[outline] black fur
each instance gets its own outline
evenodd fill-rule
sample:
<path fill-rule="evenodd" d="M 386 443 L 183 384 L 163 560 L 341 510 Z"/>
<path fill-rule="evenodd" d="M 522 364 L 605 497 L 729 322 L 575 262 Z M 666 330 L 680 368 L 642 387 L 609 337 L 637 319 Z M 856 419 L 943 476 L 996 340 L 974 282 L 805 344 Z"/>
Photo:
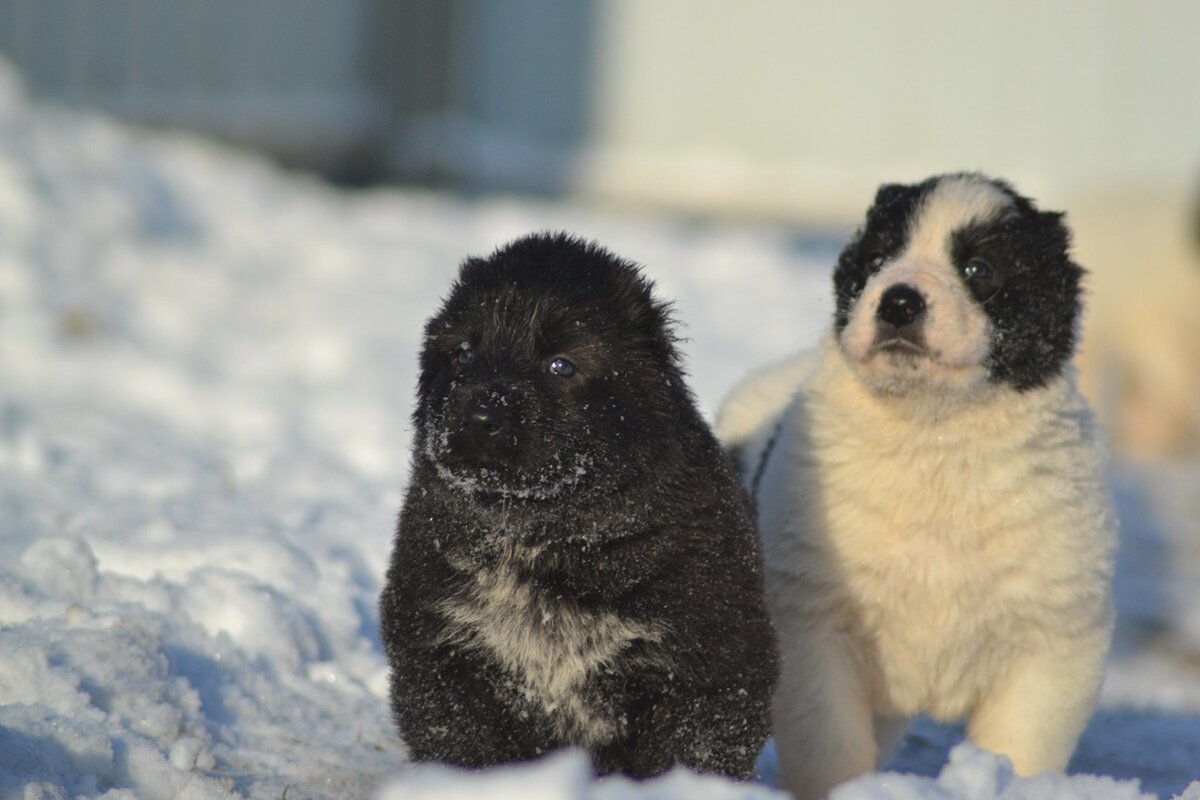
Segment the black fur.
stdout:
<path fill-rule="evenodd" d="M 536 235 L 518 240 L 483 259 L 468 259 L 443 306 L 427 325 L 418 390 L 412 475 L 402 509 L 381 606 L 381 635 L 392 668 L 391 697 L 395 720 L 413 758 L 476 766 L 528 759 L 559 747 L 587 744 L 598 769 L 648 777 L 676 764 L 746 778 L 768 733 L 768 706 L 777 670 L 777 654 L 762 595 L 760 555 L 749 503 L 711 433 L 697 411 L 680 366 L 667 305 L 657 301 L 637 268 L 594 245 L 563 235 Z M 611 733 L 590 744 L 561 708 L 548 709 L 521 674 L 505 665 L 476 629 L 454 624 L 447 604 L 463 601 L 499 570 L 508 570 L 533 600 L 530 607 L 549 627 L 548 640 L 554 645 L 558 622 L 572 614 L 604 615 L 657 634 L 632 640 L 588 675 L 572 696 L 602 720 Z M 547 365 L 564 356 L 577 366 L 574 375 L 552 374 Z"/>
<path fill-rule="evenodd" d="M 1039 212 L 1032 202 L 1003 181 L 988 179 L 1012 199 L 1012 209 L 997 218 L 965 227 L 952 234 L 951 257 L 960 273 L 972 258 L 984 258 L 993 270 L 988 279 L 973 282 L 964 277 L 964 282 L 993 324 L 992 347 L 987 363 L 991 380 L 1009 385 L 1020 391 L 1039 387 L 1061 374 L 1074 353 L 1076 326 L 1080 311 L 1080 283 L 1084 271 L 1069 258 L 1070 235 L 1059 212 Z M 904 250 L 923 201 L 943 179 L 957 176 L 944 174 L 913 185 L 886 184 L 880 188 L 862 226 L 841 252 L 833 277 L 836 297 L 835 330 L 840 333 L 848 322 L 849 310 L 871 276 Z"/>
<path fill-rule="evenodd" d="M 980 303 L 993 323 L 992 348 L 988 358 L 989 375 L 993 381 L 1006 383 L 1021 391 L 1039 387 L 1061 374 L 1074 352 L 1076 323 L 1080 310 L 1080 283 L 1083 272 L 1068 256 L 1069 234 L 1058 213 L 1038 212 L 1022 197 L 1017 211 L 998 220 L 961 229 L 953 235 L 952 259 L 960 271 L 971 257 L 983 257 L 994 271 L 992 278 L 982 288 L 968 281 L 978 301 L 986 291 L 988 299 Z"/>

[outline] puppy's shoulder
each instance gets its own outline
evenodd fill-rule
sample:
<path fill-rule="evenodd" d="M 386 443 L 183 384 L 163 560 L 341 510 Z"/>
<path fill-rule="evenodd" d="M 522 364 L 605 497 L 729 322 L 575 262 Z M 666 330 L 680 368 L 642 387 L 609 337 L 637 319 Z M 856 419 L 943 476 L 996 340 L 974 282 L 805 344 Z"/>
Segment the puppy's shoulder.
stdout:
<path fill-rule="evenodd" d="M 740 473 L 747 479 L 752 476 L 783 414 L 798 392 L 812 380 L 821 362 L 821 352 L 816 349 L 802 351 L 785 359 L 752 372 L 734 387 L 721 403 L 717 413 L 714 430 L 720 443 L 735 456 Z"/>

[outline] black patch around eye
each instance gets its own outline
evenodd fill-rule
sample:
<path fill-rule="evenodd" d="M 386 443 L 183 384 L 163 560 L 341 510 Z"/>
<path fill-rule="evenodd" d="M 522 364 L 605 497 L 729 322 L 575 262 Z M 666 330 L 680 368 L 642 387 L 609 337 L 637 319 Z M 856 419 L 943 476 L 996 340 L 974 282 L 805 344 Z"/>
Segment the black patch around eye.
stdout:
<path fill-rule="evenodd" d="M 990 301 L 1004 290 L 1009 279 L 1022 265 L 1023 238 L 1027 238 L 1027 215 L 1015 212 L 997 219 L 972 224 L 956 230 L 951 237 L 951 259 L 963 282 L 977 302 L 984 303 Z"/>
<path fill-rule="evenodd" d="M 1038 212 L 1026 199 L 1014 212 L 999 219 L 962 228 L 954 233 L 951 244 L 952 260 L 972 294 L 993 324 L 993 346 L 988 362 L 990 378 L 1022 391 L 1042 386 L 1060 373 L 1074 352 L 1074 325 L 1079 313 L 1079 285 L 1083 270 L 1068 257 L 1069 234 L 1058 213 Z M 973 263 L 986 263 L 989 269 L 985 277 L 971 267 Z"/>
<path fill-rule="evenodd" d="M 930 181 L 913 185 L 886 184 L 880 187 L 863 225 L 854 235 L 840 253 L 833 277 L 836 304 L 835 315 L 835 330 L 840 333 L 848 323 L 849 311 L 870 278 L 903 250 L 907 242 L 910 221 L 921 201 L 936 184 Z"/>
<path fill-rule="evenodd" d="M 977 302 L 984 303 L 992 299 L 1003 288 L 1005 281 L 1005 254 L 993 248 L 974 246 L 968 243 L 960 246 L 956 240 L 952 247 L 952 259 L 966 285 Z"/>

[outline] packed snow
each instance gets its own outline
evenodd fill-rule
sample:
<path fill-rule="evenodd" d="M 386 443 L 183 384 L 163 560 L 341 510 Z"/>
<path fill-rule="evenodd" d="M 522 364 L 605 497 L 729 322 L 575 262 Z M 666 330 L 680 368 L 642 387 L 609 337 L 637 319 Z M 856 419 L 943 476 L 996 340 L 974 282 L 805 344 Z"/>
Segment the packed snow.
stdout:
<path fill-rule="evenodd" d="M 828 270 L 841 235 L 784 226 L 657 217 L 520 199 L 468 199 L 411 190 L 342 191 L 187 135 L 142 133 L 100 117 L 35 104 L 0 64 L 0 796 L 34 798 L 456 798 L 773 798 L 774 753 L 763 754 L 764 785 L 740 785 L 679 770 L 642 785 L 619 778 L 595 781 L 582 753 L 559 754 L 539 763 L 479 773 L 409 764 L 390 721 L 375 606 L 408 467 L 409 423 L 420 329 L 466 254 L 482 254 L 531 229 L 564 229 L 594 238 L 646 267 L 683 322 L 693 386 L 707 411 L 745 370 L 814 342 L 829 318 Z M 834 800 L 1085 797 L 1112 800 L 1180 794 L 1200 772 L 1200 550 L 1197 462 L 1137 465 L 1118 461 L 1113 471 L 1125 534 L 1118 585 L 1121 625 L 1101 709 L 1082 740 L 1072 771 L 1102 775 L 1014 779 L 1003 760 L 962 744 L 957 729 L 918 722 L 890 769 L 839 788 Z"/>

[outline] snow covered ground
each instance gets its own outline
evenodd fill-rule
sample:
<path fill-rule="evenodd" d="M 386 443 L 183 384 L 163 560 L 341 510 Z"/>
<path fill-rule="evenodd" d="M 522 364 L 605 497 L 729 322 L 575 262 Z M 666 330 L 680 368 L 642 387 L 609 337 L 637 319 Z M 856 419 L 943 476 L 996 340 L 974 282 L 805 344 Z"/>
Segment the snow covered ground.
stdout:
<path fill-rule="evenodd" d="M 692 382 L 707 411 L 746 369 L 813 342 L 829 316 L 828 268 L 838 242 L 801 229 L 626 215 L 523 200 L 469 200 L 406 190 L 342 191 L 186 136 L 147 135 L 102 119 L 32 104 L 0 64 L 0 796 L 146 798 L 458 797 L 583 798 L 766 798 L 777 792 L 678 772 L 641 787 L 619 779 L 594 784 L 578 754 L 484 775 L 410 766 L 390 724 L 375 605 L 407 469 L 411 400 L 420 327 L 466 254 L 478 254 L 529 230 L 560 227 L 597 239 L 643 264 L 684 320 Z M 1141 790 L 1170 798 L 1200 772 L 1200 464 L 1118 465 L 1114 471 L 1126 536 L 1118 582 L 1122 623 L 1101 710 L 1083 740 L 1072 770 L 1141 781 Z M 1010 780 L 1003 761 L 963 746 L 940 779 L 873 775 L 838 791 L 837 800 L 904 798 L 1139 797 L 1135 785 L 1080 777 Z M 892 768 L 936 776 L 960 732 L 922 722 L 912 731 Z M 769 749 L 762 762 L 769 778 L 775 765 Z"/>

